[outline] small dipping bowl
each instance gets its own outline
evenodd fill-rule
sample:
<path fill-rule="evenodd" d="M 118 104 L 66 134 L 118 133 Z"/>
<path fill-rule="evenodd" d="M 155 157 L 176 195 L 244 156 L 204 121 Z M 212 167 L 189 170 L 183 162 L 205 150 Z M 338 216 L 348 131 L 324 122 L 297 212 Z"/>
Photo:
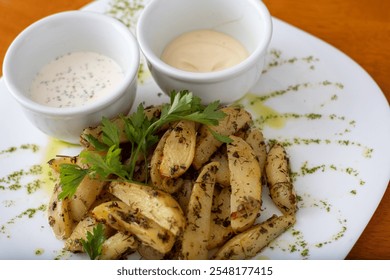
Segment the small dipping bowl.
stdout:
<path fill-rule="evenodd" d="M 11 44 L 5 55 L 3 66 L 3 74 L 5 83 L 10 93 L 19 103 L 28 119 L 39 129 L 46 134 L 58 139 L 71 143 L 79 143 L 80 135 L 84 128 L 99 124 L 103 116 L 110 118 L 120 114 L 126 114 L 130 111 L 136 95 L 137 83 L 137 75 L 140 57 L 140 53 L 137 41 L 128 28 L 117 20 L 108 16 L 96 13 L 84 11 L 68 11 L 49 16 L 34 23 L 21 32 Z M 30 87 L 32 82 L 41 68 L 58 57 L 73 52 L 95 52 L 108 57 L 115 61 L 122 69 L 124 76 L 122 80 L 115 86 L 111 92 L 94 101 L 81 106 L 56 108 L 37 103 L 30 98 Z"/>
<path fill-rule="evenodd" d="M 272 35 L 272 21 L 268 10 L 264 4 L 259 0 L 152 0 L 145 8 L 140 16 L 137 27 L 137 36 L 141 50 L 146 58 L 148 65 L 154 79 L 158 85 L 165 93 L 169 93 L 173 90 L 179 90 L 186 89 L 191 91 L 206 103 L 218 100 L 222 103 L 228 104 L 240 98 L 250 90 L 258 81 L 264 66 L 265 57 Z M 166 46 L 174 39 L 184 33 L 202 29 L 208 29 L 226 34 L 237 40 L 245 47 L 249 54 L 245 60 L 229 68 L 213 72 L 189 72 L 173 67 L 162 61 L 161 56 Z"/>

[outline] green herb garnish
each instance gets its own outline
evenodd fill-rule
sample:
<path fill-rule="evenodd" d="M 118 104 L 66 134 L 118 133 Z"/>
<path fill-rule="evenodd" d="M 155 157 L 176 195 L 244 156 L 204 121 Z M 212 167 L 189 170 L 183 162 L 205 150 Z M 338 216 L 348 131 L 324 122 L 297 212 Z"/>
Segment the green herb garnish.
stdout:
<path fill-rule="evenodd" d="M 88 173 L 88 170 L 84 169 L 83 169 L 77 165 L 69 164 L 61 164 L 60 167 L 60 180 L 62 188 L 62 192 L 59 194 L 58 198 L 60 199 L 64 199 L 64 198 L 73 196 L 76 191 L 77 187 Z"/>
<path fill-rule="evenodd" d="M 113 144 L 108 150 L 105 154 L 94 152 L 88 151 L 84 151 L 80 153 L 80 157 L 86 161 L 90 167 L 88 170 L 88 172 L 91 177 L 98 176 L 100 180 L 107 180 L 111 175 L 115 175 L 124 180 L 128 179 L 128 172 L 124 168 L 124 166 L 121 161 L 121 149 Z"/>
<path fill-rule="evenodd" d="M 102 253 L 102 246 L 106 238 L 104 234 L 104 229 L 103 225 L 99 222 L 93 229 L 92 233 L 88 231 L 86 236 L 87 240 L 82 239 L 80 240 L 84 249 L 84 250 L 89 256 L 91 260 L 96 260 Z"/>
<path fill-rule="evenodd" d="M 105 181 L 110 180 L 115 176 L 115 180 L 132 181 L 138 159 L 143 156 L 145 161 L 148 150 L 160 140 L 156 134 L 160 128 L 169 123 L 182 120 L 188 120 L 211 126 L 218 124 L 221 119 L 225 116 L 225 113 L 219 110 L 220 103 L 217 101 L 213 102 L 206 106 L 201 104 L 200 98 L 196 97 L 189 91 L 181 91 L 179 92 L 172 92 L 169 104 L 164 104 L 161 110 L 161 114 L 159 118 L 148 118 L 145 113 L 145 109 L 142 103 L 140 104 L 135 112 L 129 116 L 121 116 L 125 126 L 125 133 L 127 138 L 131 145 L 131 150 L 130 157 L 126 164 L 122 163 L 121 154 L 122 150 L 120 146 L 119 133 L 119 128 L 107 118 L 102 118 L 102 135 L 101 142 L 90 134 L 84 137 L 95 149 L 95 151 L 86 150 L 80 153 L 80 158 L 90 167 L 86 170 L 76 166 L 71 167 L 66 164 L 60 170 L 60 180 L 63 190 L 58 198 L 64 198 L 73 195 L 76 191 L 78 186 L 84 177 L 88 175 L 93 178 L 98 178 Z M 226 143 L 231 142 L 230 138 L 219 134 L 214 131 L 210 130 L 213 135 L 219 140 Z"/>

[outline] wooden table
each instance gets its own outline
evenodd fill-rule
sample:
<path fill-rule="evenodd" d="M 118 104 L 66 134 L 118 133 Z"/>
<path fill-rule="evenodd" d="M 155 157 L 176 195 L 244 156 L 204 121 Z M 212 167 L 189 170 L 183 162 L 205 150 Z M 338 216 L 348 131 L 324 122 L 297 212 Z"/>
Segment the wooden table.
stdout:
<path fill-rule="evenodd" d="M 362 66 L 374 79 L 379 85 L 390 102 L 390 1 L 376 0 L 367 1 L 345 0 L 302 0 L 298 1 L 284 0 L 264 0 L 272 15 L 314 35 L 328 42 L 348 55 Z M 2 65 L 4 55 L 8 47 L 17 34 L 30 24 L 47 15 L 65 10 L 78 9 L 89 2 L 89 0 L 58 0 L 54 1 L 40 0 L 0 0 L 0 61 Z M 356 244 L 348 255 L 346 259 L 390 259 L 390 191 L 388 188 L 376 212 Z"/>

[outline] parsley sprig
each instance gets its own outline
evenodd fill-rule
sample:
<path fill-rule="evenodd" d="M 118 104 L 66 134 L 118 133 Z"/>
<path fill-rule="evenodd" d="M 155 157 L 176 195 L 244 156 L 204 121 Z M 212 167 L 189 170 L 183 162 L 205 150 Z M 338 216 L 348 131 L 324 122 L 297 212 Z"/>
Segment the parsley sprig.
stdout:
<path fill-rule="evenodd" d="M 71 197 L 75 192 L 76 191 L 74 187 L 72 186 L 78 186 L 84 178 L 88 173 L 89 171 L 78 166 L 79 165 L 69 164 L 61 164 L 60 167 L 60 180 L 62 187 L 62 191 L 59 195 L 58 197 L 59 199 L 63 199 L 67 197 Z"/>
<path fill-rule="evenodd" d="M 84 250 L 89 256 L 91 260 L 96 260 L 102 253 L 102 246 L 106 238 L 104 234 L 104 229 L 103 224 L 99 223 L 93 228 L 92 233 L 88 231 L 86 236 L 86 240 L 82 239 L 80 240 L 82 244 Z"/>
<path fill-rule="evenodd" d="M 186 91 L 174 92 L 171 94 L 170 103 L 162 105 L 161 114 L 159 118 L 148 118 L 145 113 L 145 109 L 142 103 L 138 106 L 136 111 L 129 116 L 120 116 L 124 122 L 125 134 L 131 145 L 130 159 L 128 160 L 128 164 L 123 164 L 121 159 L 120 134 L 119 128 L 107 118 L 102 118 L 102 136 L 101 141 L 91 135 L 84 136 L 85 138 L 95 149 L 95 151 L 87 150 L 80 153 L 80 156 L 89 167 L 88 169 L 84 169 L 77 167 L 71 167 L 65 164 L 60 167 L 60 180 L 63 190 L 59 198 L 71 196 L 75 193 L 79 184 L 85 176 L 95 177 L 101 180 L 110 180 L 114 176 L 116 180 L 132 181 L 138 159 L 143 156 L 146 162 L 146 156 L 149 149 L 160 140 L 156 134 L 160 128 L 169 123 L 182 120 L 187 120 L 196 122 L 210 126 L 217 125 L 219 121 L 225 116 L 225 113 L 219 110 L 219 101 L 212 102 L 206 106 L 201 104 L 201 99 L 195 96 L 191 92 Z M 230 142 L 230 138 L 219 134 L 212 130 L 209 131 L 219 140 L 226 143 Z"/>

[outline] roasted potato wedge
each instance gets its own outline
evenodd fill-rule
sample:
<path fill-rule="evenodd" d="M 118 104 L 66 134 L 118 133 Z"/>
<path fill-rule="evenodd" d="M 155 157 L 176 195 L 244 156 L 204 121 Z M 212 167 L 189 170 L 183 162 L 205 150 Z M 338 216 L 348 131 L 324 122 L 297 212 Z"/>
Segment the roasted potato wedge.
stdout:
<path fill-rule="evenodd" d="M 219 123 L 217 126 L 213 126 L 209 127 L 205 125 L 203 125 L 200 127 L 196 142 L 195 153 L 194 159 L 192 164 L 195 169 L 199 169 L 208 161 L 211 156 L 223 143 L 216 139 L 212 134 L 209 129 L 215 130 L 215 132 L 225 136 L 229 136 L 236 133 L 245 126 L 248 126 L 252 121 L 250 113 L 240 107 L 226 107 L 221 109 L 226 115 Z"/>
<path fill-rule="evenodd" d="M 82 244 L 80 240 L 86 238 L 87 234 L 87 232 L 92 232 L 94 227 L 99 223 L 93 218 L 88 216 L 82 220 L 77 224 L 70 237 L 66 240 L 65 245 L 65 249 L 69 251 L 77 253 L 78 252 L 83 252 L 83 249 Z"/>
<path fill-rule="evenodd" d="M 113 260 L 120 259 L 133 252 L 138 248 L 138 242 L 134 236 L 122 233 L 124 232 L 118 232 L 113 235 L 105 240 L 102 246 L 102 253 L 99 257 L 99 259 L 106 260 Z"/>
<path fill-rule="evenodd" d="M 262 198 L 261 197 L 262 188 L 261 183 L 261 173 L 259 164 L 250 145 L 246 141 L 239 137 L 233 136 L 229 136 L 233 141 L 227 145 L 227 150 L 230 174 L 230 180 L 232 192 L 231 201 L 231 226 L 235 232 L 241 232 L 253 225 L 260 212 Z"/>
<path fill-rule="evenodd" d="M 178 203 L 170 194 L 155 189 L 149 186 L 133 183 L 115 181 L 110 184 L 109 188 L 110 192 L 128 205 L 137 210 L 147 218 L 152 220 L 163 228 L 169 231 L 174 235 L 178 235 L 183 232 L 186 222 L 183 212 Z"/>
<path fill-rule="evenodd" d="M 182 259 L 208 259 L 208 249 L 207 249 L 210 230 L 210 220 L 213 194 L 216 177 L 216 173 L 218 169 L 218 163 L 212 162 L 203 167 L 193 187 L 188 205 L 187 212 L 187 227 L 186 227 L 182 237 L 181 252 Z"/>
<path fill-rule="evenodd" d="M 81 239 L 86 239 L 87 235 L 87 232 L 93 232 L 93 228 L 99 223 L 93 217 L 89 216 L 87 216 L 77 224 L 69 238 L 66 240 L 65 245 L 65 249 L 69 251 L 77 253 L 78 252 L 83 252 L 83 247 L 81 241 Z M 103 225 L 104 230 L 104 234 L 107 238 L 111 236 L 114 232 L 115 231 L 111 228 L 105 225 Z"/>
<path fill-rule="evenodd" d="M 106 184 L 106 182 L 96 179 L 91 178 L 86 175 L 78 187 L 75 193 L 69 201 L 69 205 L 71 214 L 74 221 L 78 222 L 82 220 L 86 215 L 90 209 L 91 206 L 97 198 L 103 189 Z"/>
<path fill-rule="evenodd" d="M 150 178 L 153 186 L 158 189 L 171 194 L 177 192 L 182 186 L 184 182 L 182 178 L 178 178 L 178 179 L 166 177 L 162 176 L 160 172 L 160 167 L 163 157 L 164 146 L 166 141 L 170 134 L 169 131 L 166 131 L 161 138 L 155 149 L 150 162 Z"/>
<path fill-rule="evenodd" d="M 194 157 L 195 152 L 196 136 L 195 123 L 191 121 L 187 121 L 183 120 L 185 121 L 180 121 L 170 130 L 169 134 L 165 140 L 165 143 L 163 149 L 163 154 L 160 165 L 160 171 L 161 175 L 165 177 L 176 178 L 184 174 L 188 169 L 191 165 Z"/>
<path fill-rule="evenodd" d="M 144 216 L 137 208 L 131 207 L 121 201 L 114 202 L 106 202 L 96 207 L 91 211 L 95 219 L 108 225 L 113 228 L 126 234 L 133 234 L 142 242 L 152 247 L 158 251 L 164 254 L 170 251 L 174 244 L 175 238 L 171 232 L 163 228 L 153 221 Z"/>
<path fill-rule="evenodd" d="M 62 189 L 60 185 L 56 184 L 50 199 L 48 210 L 48 220 L 51 227 L 57 239 L 64 239 L 68 238 L 71 234 L 73 230 L 73 221 L 70 210 L 70 202 L 68 198 L 60 200 L 58 199 L 58 195 L 61 193 Z"/>
<path fill-rule="evenodd" d="M 174 194 L 175 199 L 176 199 L 184 213 L 186 213 L 192 190 L 194 184 L 192 180 L 185 180 L 183 186 L 178 192 Z"/>
<path fill-rule="evenodd" d="M 265 143 L 262 131 L 258 128 L 253 126 L 247 132 L 245 137 L 245 141 L 251 146 L 258 161 L 260 166 L 261 173 L 263 174 L 264 169 L 267 155 L 267 150 L 266 143 Z"/>
<path fill-rule="evenodd" d="M 297 203 L 296 194 L 293 185 L 291 181 L 290 172 L 289 161 L 285 150 L 283 146 L 277 143 L 270 148 L 270 149 L 267 155 L 266 166 L 265 168 L 268 185 L 270 191 L 270 195 L 273 201 L 282 213 L 287 215 L 290 214 L 294 214 L 297 210 Z"/>
<path fill-rule="evenodd" d="M 219 166 L 218 171 L 216 175 L 216 182 L 221 186 L 226 187 L 230 187 L 230 174 L 228 161 L 226 149 L 220 149 L 225 147 L 226 146 L 222 146 L 210 159 L 210 161 L 218 162 Z"/>
<path fill-rule="evenodd" d="M 107 182 L 102 181 L 97 178 L 91 178 L 86 175 L 78 187 L 75 193 L 68 201 L 70 214 L 72 219 L 76 222 L 81 221 L 85 216 L 96 199 L 100 194 Z M 86 167 L 78 156 L 69 157 L 67 156 L 58 156 L 52 159 L 48 162 L 50 166 L 55 172 L 59 173 L 62 164 L 72 164 L 77 165 L 83 168 L 87 168 Z"/>
<path fill-rule="evenodd" d="M 295 216 L 290 215 L 277 217 L 279 216 L 274 215 L 263 223 L 253 226 L 249 229 L 233 237 L 222 246 L 213 257 L 215 259 L 220 259 L 224 260 L 229 259 L 241 260 L 253 257 L 257 254 L 273 240 L 284 232 L 295 223 Z"/>
<path fill-rule="evenodd" d="M 210 233 L 207 248 L 210 250 L 220 246 L 230 239 L 234 234 L 234 232 L 231 226 L 230 217 L 230 206 L 231 192 L 230 188 L 225 187 L 221 189 L 217 184 L 214 191 L 212 210 L 211 209 L 210 228 Z"/>

